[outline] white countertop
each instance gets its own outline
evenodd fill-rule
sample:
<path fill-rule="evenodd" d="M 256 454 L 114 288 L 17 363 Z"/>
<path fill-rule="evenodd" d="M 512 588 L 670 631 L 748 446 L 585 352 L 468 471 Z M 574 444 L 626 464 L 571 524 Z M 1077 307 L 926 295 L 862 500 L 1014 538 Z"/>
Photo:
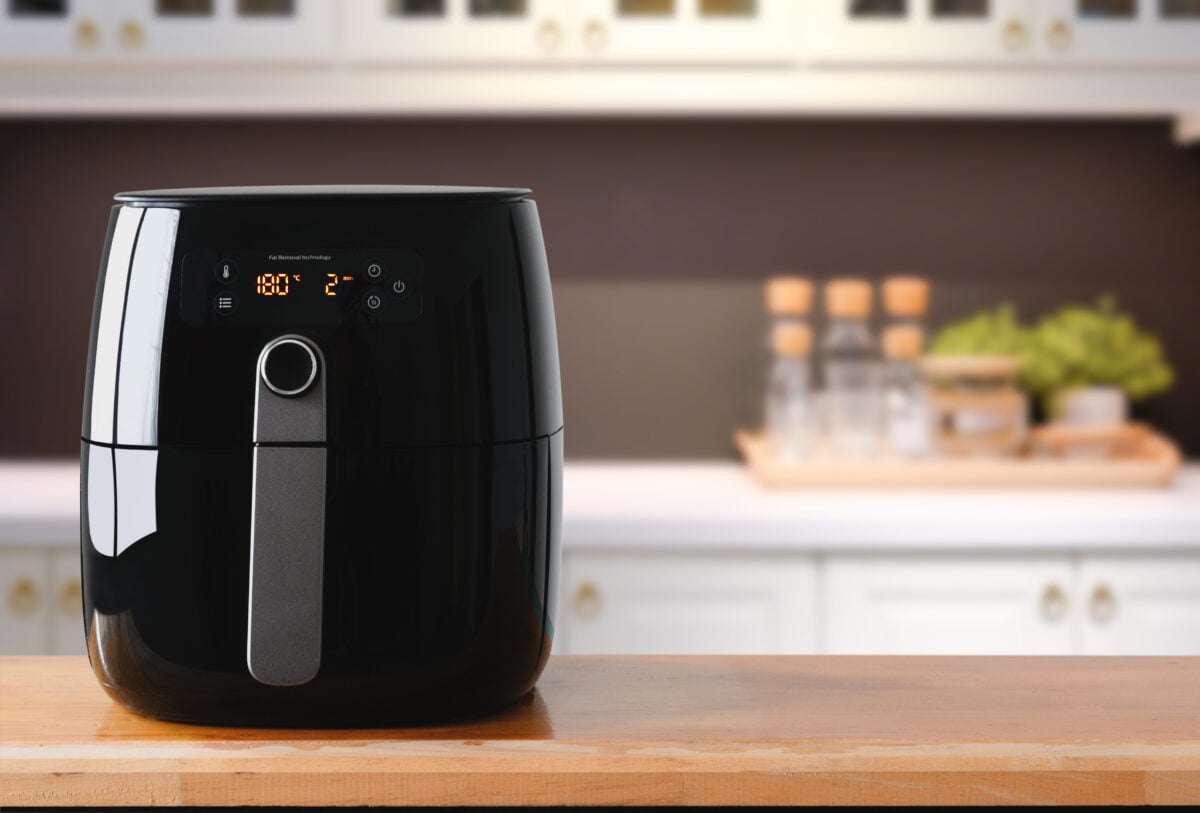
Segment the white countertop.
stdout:
<path fill-rule="evenodd" d="M 565 474 L 563 536 L 567 548 L 656 548 L 861 549 L 1171 549 L 1200 548 L 1200 464 L 1186 465 L 1172 488 L 1133 490 L 996 491 L 976 490 L 889 490 L 784 492 L 762 489 L 737 463 L 613 463 L 568 463 Z M 69 546 L 78 538 L 78 466 L 75 461 L 0 463 L 0 547 Z"/>

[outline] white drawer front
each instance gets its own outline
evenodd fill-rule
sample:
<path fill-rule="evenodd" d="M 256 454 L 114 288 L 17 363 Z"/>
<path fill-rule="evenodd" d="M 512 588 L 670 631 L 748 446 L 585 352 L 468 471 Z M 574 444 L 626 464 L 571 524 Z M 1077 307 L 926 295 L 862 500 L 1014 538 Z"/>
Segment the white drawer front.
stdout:
<path fill-rule="evenodd" d="M 1081 562 L 1080 581 L 1081 650 L 1083 654 L 1110 655 L 1200 655 L 1200 555 L 1167 555 L 1109 556 L 1087 555 Z"/>

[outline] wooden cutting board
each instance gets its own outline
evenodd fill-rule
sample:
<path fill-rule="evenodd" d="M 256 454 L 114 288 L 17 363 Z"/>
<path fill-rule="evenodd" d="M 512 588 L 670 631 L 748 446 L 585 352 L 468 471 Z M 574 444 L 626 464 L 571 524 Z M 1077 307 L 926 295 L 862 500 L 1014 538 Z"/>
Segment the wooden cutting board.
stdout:
<path fill-rule="evenodd" d="M 523 805 L 1002 804 L 1025 803 L 1128 804 L 1200 802 L 1200 658 L 764 657 L 557 657 L 530 696 L 504 714 L 461 725 L 389 730 L 235 730 L 155 722 L 128 713 L 103 695 L 83 658 L 0 658 L 0 804 L 5 806 L 310 805 Z"/>

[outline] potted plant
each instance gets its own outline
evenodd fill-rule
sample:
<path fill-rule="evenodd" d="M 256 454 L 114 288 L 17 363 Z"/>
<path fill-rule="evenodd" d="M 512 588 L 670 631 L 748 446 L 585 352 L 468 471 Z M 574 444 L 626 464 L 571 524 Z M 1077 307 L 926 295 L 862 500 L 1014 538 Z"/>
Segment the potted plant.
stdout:
<path fill-rule="evenodd" d="M 1127 423 L 1130 403 L 1170 389 L 1174 376 L 1157 337 L 1140 329 L 1131 316 L 1119 310 L 1113 297 L 1101 297 L 1096 306 L 1068 305 L 1045 317 L 1029 331 L 1021 374 L 1022 385 L 1040 398 L 1047 414 L 1054 420 L 1073 426 L 1112 426 Z"/>

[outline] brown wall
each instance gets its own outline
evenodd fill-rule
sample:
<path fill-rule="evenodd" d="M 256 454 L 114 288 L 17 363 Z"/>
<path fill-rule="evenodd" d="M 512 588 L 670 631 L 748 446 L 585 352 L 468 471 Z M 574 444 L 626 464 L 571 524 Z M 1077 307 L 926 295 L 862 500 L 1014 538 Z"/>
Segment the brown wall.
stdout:
<path fill-rule="evenodd" d="M 451 183 L 531 186 L 540 205 L 555 280 L 570 456 L 726 456 L 731 427 L 756 419 L 761 339 L 758 282 L 772 269 L 798 269 L 818 277 L 847 273 L 878 276 L 901 268 L 927 274 L 936 282 L 934 322 L 1006 298 L 1029 314 L 1109 290 L 1162 336 L 1180 374 L 1177 389 L 1144 410 L 1200 454 L 1200 423 L 1191 416 L 1200 400 L 1200 150 L 1175 149 L 1162 123 L 699 121 L 197 121 L 169 122 L 0 122 L 0 455 L 76 455 L 79 405 L 91 303 L 110 195 L 117 190 L 146 187 L 270 183 Z"/>

